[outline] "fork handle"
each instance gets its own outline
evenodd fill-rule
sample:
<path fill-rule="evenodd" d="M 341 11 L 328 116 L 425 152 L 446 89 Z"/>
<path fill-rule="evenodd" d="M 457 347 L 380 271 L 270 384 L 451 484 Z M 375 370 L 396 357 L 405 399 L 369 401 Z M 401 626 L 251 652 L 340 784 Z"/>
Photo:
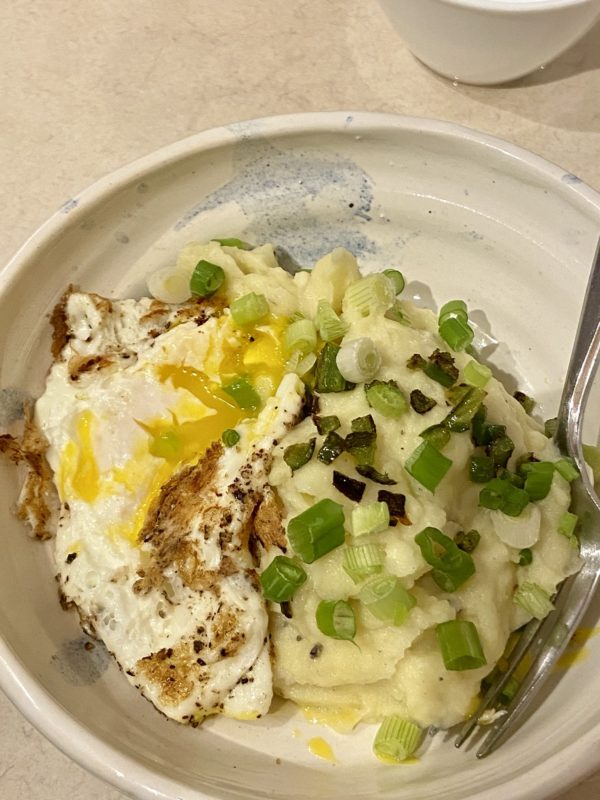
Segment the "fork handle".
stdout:
<path fill-rule="evenodd" d="M 591 271 L 570 361 L 566 376 L 559 410 L 556 440 L 560 449 L 574 457 L 587 489 L 594 495 L 594 491 L 587 474 L 581 444 L 582 423 L 590 388 L 600 360 L 600 242 L 599 240 Z"/>

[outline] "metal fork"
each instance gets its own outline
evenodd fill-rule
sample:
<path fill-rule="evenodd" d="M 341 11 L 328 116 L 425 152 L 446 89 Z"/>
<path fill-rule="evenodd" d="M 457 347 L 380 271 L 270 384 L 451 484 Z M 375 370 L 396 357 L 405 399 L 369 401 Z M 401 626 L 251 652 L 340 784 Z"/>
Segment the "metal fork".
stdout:
<path fill-rule="evenodd" d="M 600 579 L 600 501 L 589 478 L 582 451 L 581 427 L 590 388 L 600 360 L 600 242 L 598 243 L 564 386 L 558 417 L 558 424 L 555 440 L 560 450 L 573 458 L 581 473 L 581 480 L 572 483 L 572 506 L 580 519 L 580 553 L 584 563 L 581 569 L 562 584 L 554 600 L 555 608 L 543 621 L 533 620 L 525 627 L 509 658 L 507 669 L 490 686 L 474 715 L 464 724 L 455 741 L 455 746 L 460 747 L 473 733 L 484 712 L 495 709 L 501 694 L 519 666 L 530 663 L 517 692 L 504 712 L 498 714 L 476 754 L 479 759 L 487 756 L 515 732 L 522 717 L 533 701 L 569 642 L 590 602 Z"/>

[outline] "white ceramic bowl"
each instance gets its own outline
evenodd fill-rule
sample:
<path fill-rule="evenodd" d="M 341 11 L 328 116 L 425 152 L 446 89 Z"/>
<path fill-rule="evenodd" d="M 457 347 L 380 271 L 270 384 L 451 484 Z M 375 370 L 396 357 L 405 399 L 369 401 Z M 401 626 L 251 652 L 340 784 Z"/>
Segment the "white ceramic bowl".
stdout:
<path fill-rule="evenodd" d="M 453 80 L 475 84 L 494 84 L 516 79 L 551 61 L 573 44 L 588 30 L 600 14 L 600 0 L 379 0 L 392 22 L 413 53 L 433 70 Z"/>
<path fill-rule="evenodd" d="M 529 153 L 485 135 L 439 122 L 380 115 L 329 113 L 266 119 L 203 133 L 134 163 L 71 200 L 38 231 L 0 274 L 0 409 L 6 417 L 19 390 L 39 394 L 49 362 L 49 328 L 45 317 L 68 282 L 116 296 L 140 292 L 147 272 L 170 261 L 188 240 L 228 235 L 281 244 L 298 260 L 307 264 L 338 243 L 351 248 L 365 266 L 399 266 L 409 278 L 408 293 L 424 302 L 461 295 L 481 325 L 503 342 L 491 356 L 499 367 L 519 377 L 522 388 L 536 396 L 547 415 L 555 409 L 600 224 L 600 196 L 569 174 Z M 600 735 L 600 638 L 590 640 L 589 657 L 557 676 L 539 709 L 495 756 L 480 763 L 471 751 L 459 752 L 439 733 L 420 763 L 395 769 L 376 762 L 370 751 L 374 729 L 366 725 L 347 737 L 313 727 L 288 704 L 275 702 L 272 714 L 252 724 L 216 718 L 195 730 L 166 721 L 132 689 L 100 647 L 85 651 L 75 614 L 60 610 L 46 546 L 29 539 L 9 511 L 18 489 L 15 471 L 1 462 L 0 679 L 3 688 L 21 710 L 51 740 L 81 764 L 138 799 L 242 798 L 424 800 L 542 800 L 596 768 Z M 338 757 L 336 766 L 317 760 L 307 749 L 308 737 L 322 735 Z M 585 624 L 593 625 L 599 610 L 594 609 Z"/>

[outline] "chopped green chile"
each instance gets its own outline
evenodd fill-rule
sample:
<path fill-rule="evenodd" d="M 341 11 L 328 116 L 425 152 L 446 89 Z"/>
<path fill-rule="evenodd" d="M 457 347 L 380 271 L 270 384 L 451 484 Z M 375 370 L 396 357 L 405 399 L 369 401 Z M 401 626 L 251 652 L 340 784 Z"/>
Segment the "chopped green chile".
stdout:
<path fill-rule="evenodd" d="M 288 538 L 293 549 L 302 559 L 306 563 L 311 563 L 345 542 L 343 506 L 329 499 L 325 498 L 307 509 L 289 521 L 287 530 Z"/>
<path fill-rule="evenodd" d="M 531 564 L 533 560 L 533 554 L 530 548 L 522 548 L 519 553 L 519 566 L 527 566 Z"/>
<path fill-rule="evenodd" d="M 342 640 L 352 640 L 356 633 L 356 622 L 354 612 L 351 606 L 347 601 L 341 600 L 335 600 L 327 601 L 323 600 L 319 604 L 316 611 L 316 621 L 318 629 L 325 635 L 331 638 Z"/>
<path fill-rule="evenodd" d="M 350 500 L 359 503 L 363 496 L 366 487 L 365 483 L 350 477 L 334 469 L 332 482 L 334 487 Z"/>
<path fill-rule="evenodd" d="M 427 361 L 424 357 L 417 353 L 415 353 L 407 360 L 406 364 L 409 369 L 413 370 L 420 369 L 424 370 L 427 365 Z"/>
<path fill-rule="evenodd" d="M 374 460 L 375 452 L 376 432 L 366 431 L 354 431 L 347 435 L 344 441 L 344 445 L 346 450 L 356 461 L 360 465 L 372 465 Z"/>
<path fill-rule="evenodd" d="M 429 397 L 418 389 L 413 389 L 410 394 L 410 404 L 415 411 L 420 414 L 424 414 L 431 410 L 437 403 L 434 399 Z"/>
<path fill-rule="evenodd" d="M 454 542 L 458 548 L 467 553 L 473 552 L 479 544 L 481 537 L 478 531 L 474 529 L 467 531 L 462 530 L 458 531 L 454 539 Z"/>
<path fill-rule="evenodd" d="M 372 466 L 358 464 L 355 469 L 360 475 L 369 479 L 376 483 L 384 485 L 394 485 L 398 482 L 385 473 L 380 472 Z"/>
<path fill-rule="evenodd" d="M 557 431 L 558 427 L 558 420 L 556 417 L 545 420 L 544 425 L 544 432 L 547 438 L 552 439 L 555 435 Z"/>
<path fill-rule="evenodd" d="M 356 418 L 351 421 L 351 432 L 367 432 L 375 434 L 376 432 L 376 426 L 373 418 L 371 414 L 370 414 Z"/>
<path fill-rule="evenodd" d="M 284 450 L 283 459 L 288 466 L 294 471 L 303 466 L 310 461 L 314 452 L 316 442 L 316 438 L 311 438 L 308 442 L 292 444 Z"/>
<path fill-rule="evenodd" d="M 476 626 L 471 621 L 462 619 L 455 619 L 436 625 L 436 635 L 446 669 L 452 671 L 460 671 L 479 668 L 486 665 L 486 660 Z"/>
<path fill-rule="evenodd" d="M 446 428 L 452 432 L 462 432 L 469 429 L 473 419 L 482 404 L 487 393 L 483 389 L 475 387 L 470 387 L 462 398 L 450 412 L 442 423 Z"/>
<path fill-rule="evenodd" d="M 436 349 L 429 357 L 426 365 L 424 369 L 425 374 L 429 377 L 447 388 L 451 386 L 458 380 L 459 372 L 455 365 L 453 357 L 447 352 Z"/>
<path fill-rule="evenodd" d="M 307 575 L 303 568 L 291 559 L 284 556 L 276 556 L 266 569 L 259 575 L 264 597 L 269 600 L 278 603 L 288 602 L 292 599 L 297 589 L 306 581 Z"/>
<path fill-rule="evenodd" d="M 334 415 L 324 416 L 316 416 L 312 417 L 315 424 L 320 435 L 325 435 L 336 430 L 340 427 L 341 423 L 338 417 Z"/>
<path fill-rule="evenodd" d="M 327 435 L 317 455 L 318 460 L 325 464 L 330 464 L 344 451 L 345 447 L 344 439 L 334 431 L 330 431 Z"/>
<path fill-rule="evenodd" d="M 315 390 L 320 393 L 340 392 L 348 390 L 350 386 L 341 374 L 337 366 L 336 359 L 340 348 L 336 345 L 330 342 L 326 342 L 318 356 L 315 369 Z"/>
<path fill-rule="evenodd" d="M 408 458 L 405 463 L 405 469 L 413 478 L 433 493 L 452 465 L 452 460 L 447 458 L 438 450 L 427 441 L 425 441 L 418 446 Z"/>
<path fill-rule="evenodd" d="M 535 407 L 535 400 L 521 391 L 515 391 L 513 396 L 520 404 L 523 408 L 527 414 L 531 414 Z"/>
<path fill-rule="evenodd" d="M 377 500 L 387 504 L 389 511 L 389 525 L 395 527 L 398 522 L 403 525 L 407 526 L 412 524 L 406 513 L 405 508 L 406 498 L 404 494 L 400 493 L 395 493 L 388 490 L 380 489 L 377 494 Z"/>
<path fill-rule="evenodd" d="M 451 538 L 442 533 L 439 529 L 432 527 L 427 527 L 415 536 L 415 541 L 421 551 L 423 558 L 433 569 L 431 575 L 433 579 L 443 591 L 452 592 L 458 588 L 475 573 L 475 567 L 472 557 L 458 546 Z"/>
<path fill-rule="evenodd" d="M 491 457 L 495 467 L 506 467 L 508 461 L 514 450 L 514 442 L 505 434 L 503 434 L 492 440 L 486 449 L 486 454 Z"/>
<path fill-rule="evenodd" d="M 493 460 L 490 456 L 484 455 L 474 455 L 470 457 L 469 468 L 469 477 L 471 481 L 478 483 L 486 483 L 493 479 L 495 475 L 495 468 Z"/>
<path fill-rule="evenodd" d="M 436 449 L 440 451 L 449 443 L 451 436 L 450 431 L 442 424 L 436 424 L 424 430 L 420 433 L 420 437 L 430 444 Z"/>
<path fill-rule="evenodd" d="M 376 381 L 365 384 L 365 393 L 367 401 L 372 408 L 384 416 L 390 418 L 397 418 L 403 415 L 408 408 L 408 403 L 397 383 L 393 380 L 385 381 Z"/>

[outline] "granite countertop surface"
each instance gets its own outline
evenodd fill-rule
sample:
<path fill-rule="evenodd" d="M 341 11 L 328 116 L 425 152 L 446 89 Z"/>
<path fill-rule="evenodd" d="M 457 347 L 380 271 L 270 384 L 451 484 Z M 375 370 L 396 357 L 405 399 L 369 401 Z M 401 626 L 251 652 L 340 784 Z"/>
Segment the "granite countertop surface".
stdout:
<path fill-rule="evenodd" d="M 2 99 L 0 149 L 2 226 L 0 265 L 5 263 L 21 243 L 62 203 L 94 180 L 146 153 L 206 128 L 259 116 L 321 110 L 366 110 L 439 118 L 485 131 L 537 152 L 600 190 L 600 24 L 556 61 L 513 84 L 492 88 L 457 85 L 430 72 L 411 55 L 374 0 L 298 0 L 293 4 L 269 0 L 170 0 L 169 4 L 144 0 L 54 0 L 42 3 L 31 0 L 15 0 L 0 7 L 0 95 Z M 118 800 L 124 796 L 74 764 L 47 741 L 0 695 L 0 800 Z M 557 800 L 599 800 L 600 772 L 560 796 Z"/>

